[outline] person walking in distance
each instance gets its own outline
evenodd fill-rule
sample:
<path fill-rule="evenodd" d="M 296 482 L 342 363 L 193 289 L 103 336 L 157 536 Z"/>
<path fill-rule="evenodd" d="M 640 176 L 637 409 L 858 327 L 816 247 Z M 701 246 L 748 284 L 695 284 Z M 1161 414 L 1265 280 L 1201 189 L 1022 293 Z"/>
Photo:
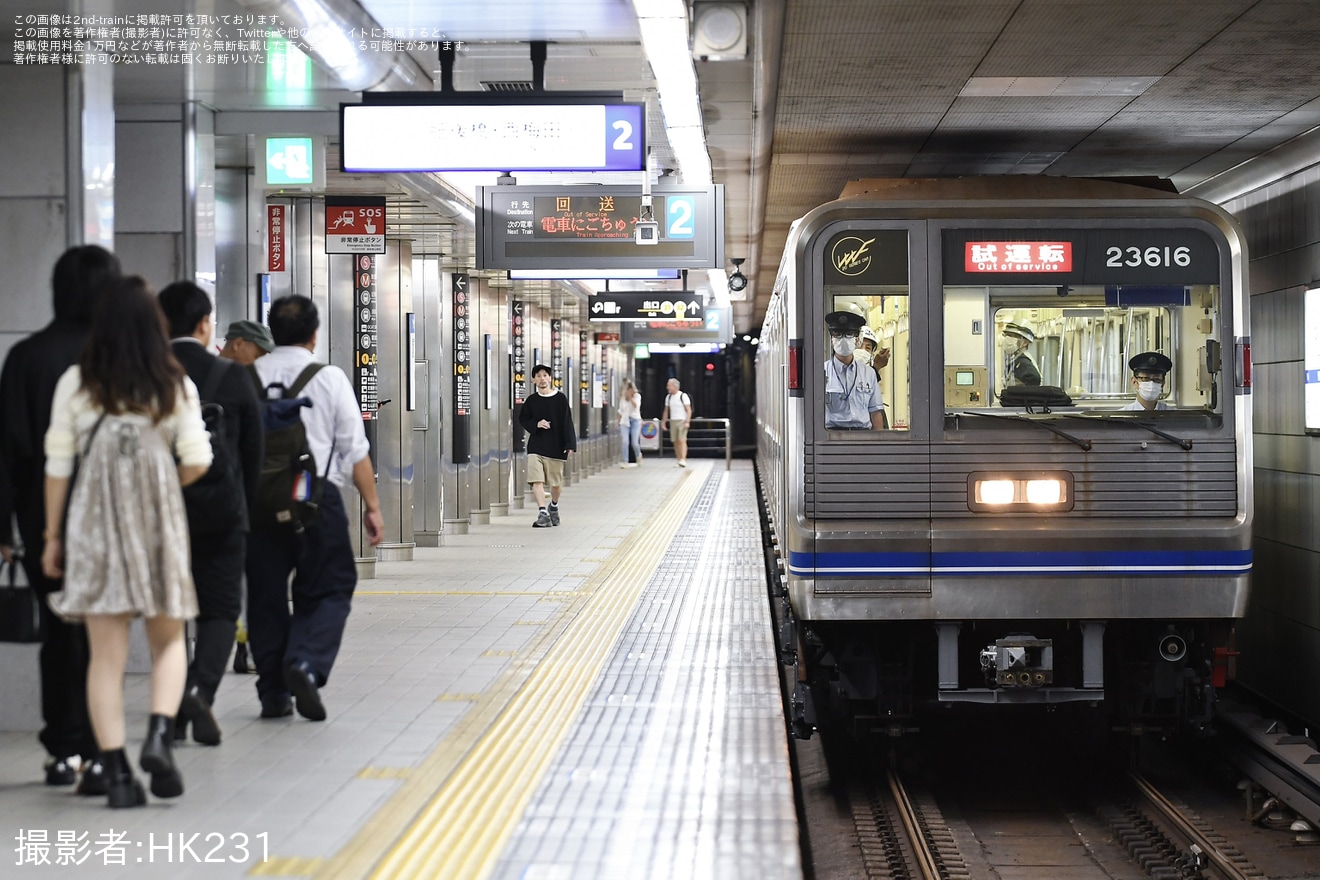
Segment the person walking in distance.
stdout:
<path fill-rule="evenodd" d="M 339 649 L 357 581 L 356 562 L 340 487 L 348 471 L 365 508 L 362 520 L 370 544 L 378 546 L 384 535 L 382 514 L 360 409 L 349 378 L 337 367 L 314 363 L 319 327 L 318 308 L 310 298 L 294 294 L 274 301 L 268 318 L 276 349 L 252 365 L 267 396 L 277 387 L 296 389 L 311 405 L 298 409 L 318 478 L 325 476 L 315 520 L 301 529 L 253 524 L 247 553 L 248 623 L 258 676 L 257 687 L 263 719 L 298 714 L 318 722 L 328 717 L 319 691 L 327 683 Z"/>
<path fill-rule="evenodd" d="M 674 448 L 678 467 L 686 467 L 688 427 L 690 423 L 692 408 L 689 395 L 681 391 L 680 381 L 672 377 L 667 381 L 661 427 L 662 431 L 668 429 L 671 442 Z"/>
<path fill-rule="evenodd" d="M 151 712 L 139 764 L 151 777 L 151 793 L 165 799 L 183 794 L 183 782 L 172 755 L 174 724 L 187 673 L 184 621 L 197 615 L 197 601 L 189 565 L 187 521 L 181 487 L 201 478 L 213 459 L 196 389 L 170 351 L 164 317 L 152 292 L 140 277 L 118 281 L 112 292 L 113 306 L 100 309 L 78 364 L 68 369 L 56 385 L 46 438 L 46 538 L 41 567 L 48 578 L 63 578 L 63 589 L 49 596 L 50 609 L 67 620 L 85 620 L 91 651 L 87 689 L 89 709 L 104 768 L 110 808 L 145 805 L 146 795 L 133 774 L 125 750 L 124 681 L 133 617 L 144 617 L 151 654 Z"/>
<path fill-rule="evenodd" d="M 553 387 L 550 367 L 538 363 L 531 372 L 536 393 L 528 397 L 521 409 L 519 419 L 521 425 L 529 434 L 527 445 L 527 481 L 531 486 L 538 509 L 538 516 L 532 527 L 543 528 L 560 525 L 560 517 L 558 503 L 563 485 L 565 461 L 576 451 L 576 437 L 570 405 L 566 397 Z M 549 486 L 549 505 L 546 499 L 546 486 Z"/>
<path fill-rule="evenodd" d="M 241 612 L 249 498 L 253 497 L 262 465 L 264 442 L 255 385 L 246 369 L 211 353 L 212 309 L 210 296 L 193 282 L 181 281 L 165 286 L 158 297 L 169 326 L 173 354 L 197 387 L 212 443 L 213 462 L 206 476 L 183 491 L 189 526 L 191 567 L 198 600 L 194 653 L 175 727 L 176 738 L 182 739 L 191 723 L 195 742 L 218 746 L 222 734 L 211 708 L 233 646 Z"/>
<path fill-rule="evenodd" d="M 57 381 L 78 359 L 88 337 L 93 318 L 111 284 L 119 278 L 122 266 L 112 253 L 94 244 L 69 248 L 56 262 L 52 276 L 53 319 L 46 327 L 16 344 L 10 351 L 0 375 L 0 556 L 10 563 L 16 563 L 11 521 L 16 518 L 21 545 L 27 549 L 22 561 L 29 583 L 44 596 L 60 589 L 60 584 L 44 576 L 41 561 L 45 545 L 44 438 L 50 423 L 51 406 Z M 89 654 L 86 629 L 81 623 L 67 622 L 50 612 L 42 602 L 45 632 L 39 655 L 41 709 L 44 723 L 38 738 L 49 754 L 44 770 L 46 785 L 76 785 L 80 795 L 105 795 L 107 788 L 87 709 L 86 688 Z"/>

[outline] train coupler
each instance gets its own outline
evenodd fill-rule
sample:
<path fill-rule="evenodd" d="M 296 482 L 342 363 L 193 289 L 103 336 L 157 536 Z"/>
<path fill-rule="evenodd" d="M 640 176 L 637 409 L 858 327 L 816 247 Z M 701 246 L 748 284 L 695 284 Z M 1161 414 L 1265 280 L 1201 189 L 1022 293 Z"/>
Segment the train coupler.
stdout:
<path fill-rule="evenodd" d="M 1028 634 L 999 639 L 982 650 L 979 657 L 981 667 L 988 683 L 1004 687 L 1023 687 L 1034 688 L 1052 684 L 1054 679 L 1053 656 L 1053 645 L 1051 639 L 1038 639 Z"/>

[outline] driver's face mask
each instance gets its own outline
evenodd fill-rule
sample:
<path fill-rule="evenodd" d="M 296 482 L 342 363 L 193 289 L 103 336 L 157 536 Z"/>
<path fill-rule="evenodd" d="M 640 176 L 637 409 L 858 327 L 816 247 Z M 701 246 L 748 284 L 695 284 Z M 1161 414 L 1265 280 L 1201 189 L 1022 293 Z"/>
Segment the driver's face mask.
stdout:
<path fill-rule="evenodd" d="M 1163 390 L 1163 383 L 1152 381 L 1139 381 L 1137 391 L 1140 398 L 1145 401 L 1150 402 L 1156 401 L 1160 396 Z"/>

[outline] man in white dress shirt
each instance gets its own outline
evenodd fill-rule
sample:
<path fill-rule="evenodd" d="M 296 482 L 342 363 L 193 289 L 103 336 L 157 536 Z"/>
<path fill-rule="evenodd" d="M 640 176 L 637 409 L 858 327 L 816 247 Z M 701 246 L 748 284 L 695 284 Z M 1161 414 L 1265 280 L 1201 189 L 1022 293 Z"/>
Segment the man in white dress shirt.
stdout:
<path fill-rule="evenodd" d="M 348 377 L 338 367 L 323 365 L 299 392 L 313 404 L 300 410 L 309 447 L 320 473 L 329 473 L 316 521 L 302 533 L 252 529 L 246 565 L 248 584 L 248 626 L 258 678 L 257 687 L 264 719 L 291 716 L 294 705 L 303 717 L 320 722 L 327 715 L 318 690 L 326 684 L 339 649 L 357 579 L 355 558 L 340 488 L 348 472 L 364 503 L 363 524 L 373 547 L 383 539 L 383 520 L 360 407 Z M 278 382 L 291 389 L 301 373 L 313 362 L 320 320 L 314 302 L 306 297 L 292 294 L 273 303 L 268 320 L 276 348 L 253 364 L 263 390 Z M 293 611 L 288 611 L 291 591 Z"/>

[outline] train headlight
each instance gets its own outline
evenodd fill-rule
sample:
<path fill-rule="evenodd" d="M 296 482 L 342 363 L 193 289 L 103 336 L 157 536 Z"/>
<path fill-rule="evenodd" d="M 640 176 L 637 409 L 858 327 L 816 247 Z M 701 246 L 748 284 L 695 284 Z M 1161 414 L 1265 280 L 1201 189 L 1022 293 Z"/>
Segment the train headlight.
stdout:
<path fill-rule="evenodd" d="M 1057 504 L 1063 496 L 1064 488 L 1062 481 L 1055 479 L 1047 480 L 1029 480 L 1026 484 L 1026 494 L 1028 503 L 1035 504 Z"/>
<path fill-rule="evenodd" d="M 968 478 L 968 505 L 971 510 L 979 512 L 1022 512 L 1070 510 L 1073 506 L 1072 475 L 1066 472 L 980 473 L 972 473 Z"/>
<path fill-rule="evenodd" d="M 1000 505 L 1011 504 L 1014 500 L 1016 492 L 1015 482 L 1011 480 L 987 480 L 977 482 L 975 496 L 977 501 L 984 504 L 993 505 Z"/>

